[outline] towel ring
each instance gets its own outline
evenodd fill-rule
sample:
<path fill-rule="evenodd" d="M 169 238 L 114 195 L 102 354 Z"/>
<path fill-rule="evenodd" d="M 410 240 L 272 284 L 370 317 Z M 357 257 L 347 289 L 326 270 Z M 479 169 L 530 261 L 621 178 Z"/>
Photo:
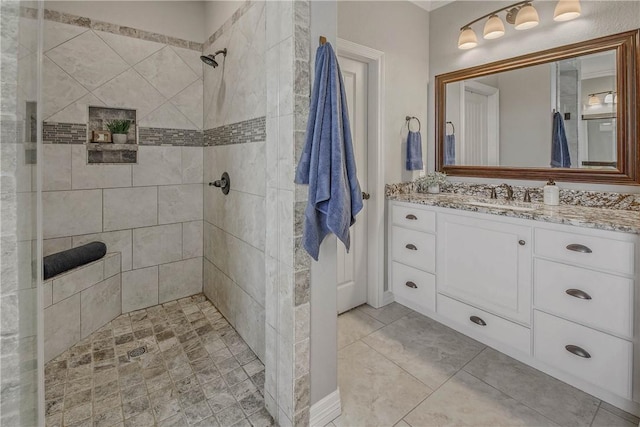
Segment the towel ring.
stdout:
<path fill-rule="evenodd" d="M 408 129 L 411 130 L 410 127 L 410 122 L 413 118 L 414 119 L 418 122 L 419 127 L 418 132 L 422 131 L 421 130 L 421 123 L 419 119 L 417 117 L 413 116 L 406 116 L 406 120 Z"/>
<path fill-rule="evenodd" d="M 447 121 L 446 124 L 451 125 L 452 129 L 452 135 L 455 135 L 455 128 L 454 124 L 450 121 Z"/>

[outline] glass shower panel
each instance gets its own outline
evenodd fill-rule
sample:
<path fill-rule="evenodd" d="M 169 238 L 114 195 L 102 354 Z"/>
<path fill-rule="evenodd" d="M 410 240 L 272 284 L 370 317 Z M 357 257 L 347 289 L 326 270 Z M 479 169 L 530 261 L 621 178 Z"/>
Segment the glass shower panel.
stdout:
<path fill-rule="evenodd" d="M 40 426 L 43 380 L 40 347 L 39 321 L 41 314 L 40 270 L 38 212 L 39 196 L 37 163 L 39 135 L 38 128 L 39 96 L 38 89 L 39 39 L 41 22 L 38 2 L 0 1 L 0 78 L 1 82 L 0 125 L 0 209 L 0 269 L 0 426 Z"/>

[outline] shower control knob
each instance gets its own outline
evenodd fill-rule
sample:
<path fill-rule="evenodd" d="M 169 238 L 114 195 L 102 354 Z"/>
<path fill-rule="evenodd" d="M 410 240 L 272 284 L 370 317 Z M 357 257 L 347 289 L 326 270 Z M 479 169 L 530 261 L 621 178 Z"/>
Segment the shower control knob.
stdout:
<path fill-rule="evenodd" d="M 208 185 L 210 186 L 214 186 L 220 188 L 225 195 L 229 193 L 230 189 L 230 178 L 227 172 L 224 172 L 220 180 L 217 180 L 213 182 L 209 182 Z"/>

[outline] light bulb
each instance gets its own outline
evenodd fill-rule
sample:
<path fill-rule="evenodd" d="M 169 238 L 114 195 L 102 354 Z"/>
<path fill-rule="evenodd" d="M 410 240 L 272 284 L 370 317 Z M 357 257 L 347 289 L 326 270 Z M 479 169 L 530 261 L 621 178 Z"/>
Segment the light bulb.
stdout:
<path fill-rule="evenodd" d="M 527 4 L 520 9 L 516 17 L 515 26 L 515 30 L 523 30 L 533 28 L 539 24 L 539 17 L 537 11 L 531 4 Z"/>
<path fill-rule="evenodd" d="M 495 39 L 501 37 L 505 34 L 505 28 L 503 23 L 501 19 L 496 15 L 492 15 L 485 24 L 483 34 L 484 39 Z"/>
<path fill-rule="evenodd" d="M 460 34 L 458 42 L 458 48 L 464 50 L 473 48 L 477 46 L 477 37 L 474 31 L 469 27 L 465 27 L 467 28 L 463 28 Z"/>
<path fill-rule="evenodd" d="M 560 0 L 555 8 L 554 15 L 554 20 L 559 22 L 571 20 L 576 18 L 580 16 L 581 12 L 581 6 L 579 0 Z"/>

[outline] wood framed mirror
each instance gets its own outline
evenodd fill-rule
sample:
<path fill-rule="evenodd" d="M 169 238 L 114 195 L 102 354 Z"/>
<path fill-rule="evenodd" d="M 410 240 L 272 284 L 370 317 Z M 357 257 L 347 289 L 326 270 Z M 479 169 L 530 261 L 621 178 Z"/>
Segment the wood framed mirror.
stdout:
<path fill-rule="evenodd" d="M 640 184 L 640 159 L 638 120 L 640 95 L 638 46 L 640 42 L 639 29 L 439 75 L 435 77 L 436 170 L 455 176 L 541 180 L 552 178 L 559 181 L 636 185 Z"/>

